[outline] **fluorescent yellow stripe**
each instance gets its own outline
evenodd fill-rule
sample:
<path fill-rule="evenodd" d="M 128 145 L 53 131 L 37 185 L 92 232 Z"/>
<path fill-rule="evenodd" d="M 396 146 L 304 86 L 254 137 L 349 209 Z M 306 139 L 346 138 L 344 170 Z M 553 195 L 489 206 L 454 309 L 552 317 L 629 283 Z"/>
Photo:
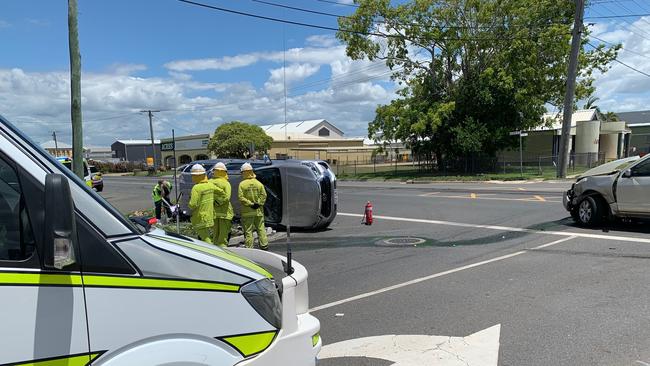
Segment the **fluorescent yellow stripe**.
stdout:
<path fill-rule="evenodd" d="M 275 338 L 276 330 L 271 332 L 253 334 L 221 338 L 226 342 L 238 350 L 243 355 L 247 357 L 261 352 L 268 348 Z"/>
<path fill-rule="evenodd" d="M 0 284 L 23 285 L 50 285 L 73 286 L 82 286 L 81 275 L 56 274 L 28 273 L 4 273 L 0 272 Z"/>
<path fill-rule="evenodd" d="M 313 335 L 312 338 L 312 344 L 314 348 L 318 343 L 320 340 L 320 336 L 318 332 L 317 334 Z"/>
<path fill-rule="evenodd" d="M 30 362 L 17 364 L 16 366 L 85 366 L 90 364 L 93 360 L 99 356 L 99 353 L 95 353 L 93 354 L 86 354 L 47 360 Z"/>
<path fill-rule="evenodd" d="M 167 279 L 157 279 L 137 277 L 125 277 L 109 276 L 87 275 L 83 277 L 83 283 L 80 275 L 58 274 L 24 273 L 4 273 L 0 271 L 0 285 L 16 285 L 51 286 L 55 285 L 62 286 L 78 286 L 99 287 L 149 288 L 164 289 L 201 290 L 218 291 L 239 292 L 240 285 L 216 283 L 201 281 L 194 281 Z"/>
<path fill-rule="evenodd" d="M 84 277 L 84 285 L 91 287 L 95 286 L 110 287 L 144 288 L 167 289 L 198 290 L 226 291 L 238 293 L 240 286 L 236 285 L 197 281 L 176 280 L 158 279 L 135 277 L 124 277 L 102 276 L 88 275 Z"/>
<path fill-rule="evenodd" d="M 267 270 L 251 261 L 226 250 L 214 248 L 208 248 L 191 242 L 155 235 L 149 235 L 155 238 L 173 243 L 212 255 L 228 261 L 246 268 L 255 272 L 268 278 L 274 278 Z"/>

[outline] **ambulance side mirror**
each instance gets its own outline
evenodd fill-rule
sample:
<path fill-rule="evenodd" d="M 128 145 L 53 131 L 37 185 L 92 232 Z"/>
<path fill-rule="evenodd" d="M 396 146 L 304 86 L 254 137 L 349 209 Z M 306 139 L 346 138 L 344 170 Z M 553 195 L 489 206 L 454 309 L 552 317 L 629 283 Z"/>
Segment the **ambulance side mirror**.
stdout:
<path fill-rule="evenodd" d="M 68 181 L 63 175 L 50 173 L 46 175 L 45 186 L 45 198 L 44 202 L 45 212 L 43 239 L 44 265 L 47 268 L 62 269 L 67 266 L 75 263 L 74 247 L 77 240 L 74 206 Z"/>

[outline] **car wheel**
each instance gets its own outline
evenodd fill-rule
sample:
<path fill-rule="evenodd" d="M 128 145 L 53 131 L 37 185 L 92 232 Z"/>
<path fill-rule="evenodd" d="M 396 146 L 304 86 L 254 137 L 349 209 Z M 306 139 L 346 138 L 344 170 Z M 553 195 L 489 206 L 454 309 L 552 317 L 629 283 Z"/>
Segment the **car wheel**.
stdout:
<path fill-rule="evenodd" d="M 576 219 L 579 224 L 585 226 L 594 226 L 598 224 L 601 220 L 603 216 L 602 211 L 602 207 L 594 197 L 589 196 L 582 199 L 578 204 L 576 211 Z"/>

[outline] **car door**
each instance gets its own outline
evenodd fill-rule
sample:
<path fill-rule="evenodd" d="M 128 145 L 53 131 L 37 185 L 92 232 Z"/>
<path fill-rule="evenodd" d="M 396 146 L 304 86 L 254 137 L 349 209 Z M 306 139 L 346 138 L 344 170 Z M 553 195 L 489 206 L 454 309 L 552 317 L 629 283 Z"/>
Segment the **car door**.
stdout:
<path fill-rule="evenodd" d="M 619 211 L 644 216 L 650 215 L 650 158 L 647 158 L 630 168 L 630 177 L 619 176 L 617 187 L 617 200 Z"/>
<path fill-rule="evenodd" d="M 59 270 L 47 270 L 42 267 L 38 249 L 41 236 L 36 234 L 43 218 L 43 186 L 0 152 L 0 364 L 41 364 L 37 361 L 50 360 L 52 364 L 71 365 L 85 365 L 95 357 L 89 353 L 84 293 L 78 263 Z M 13 156 L 21 156 L 16 152 L 4 150 L 12 147 L 4 145 L 2 150 Z M 29 165 L 32 161 L 20 163 Z M 35 165 L 27 167 L 37 169 Z"/>

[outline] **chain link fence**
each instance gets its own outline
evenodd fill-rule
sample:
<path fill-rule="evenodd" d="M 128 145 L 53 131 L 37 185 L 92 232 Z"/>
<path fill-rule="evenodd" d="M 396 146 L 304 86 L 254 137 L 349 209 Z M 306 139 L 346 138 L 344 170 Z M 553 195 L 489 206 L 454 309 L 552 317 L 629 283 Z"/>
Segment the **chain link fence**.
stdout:
<path fill-rule="evenodd" d="M 413 176 L 422 175 L 450 176 L 469 175 L 492 174 L 531 176 L 551 176 L 556 173 L 559 160 L 559 156 L 532 155 L 524 155 L 521 159 L 502 156 L 492 157 L 472 156 L 450 159 L 440 162 L 433 160 L 422 160 L 408 156 L 404 156 L 398 159 L 387 159 L 383 156 L 365 159 L 330 161 L 330 165 L 336 174 L 341 177 L 352 176 L 391 176 L 409 175 Z M 604 153 L 589 153 L 585 154 L 572 154 L 569 159 L 568 174 L 578 174 L 592 168 L 615 159 L 605 159 Z"/>

